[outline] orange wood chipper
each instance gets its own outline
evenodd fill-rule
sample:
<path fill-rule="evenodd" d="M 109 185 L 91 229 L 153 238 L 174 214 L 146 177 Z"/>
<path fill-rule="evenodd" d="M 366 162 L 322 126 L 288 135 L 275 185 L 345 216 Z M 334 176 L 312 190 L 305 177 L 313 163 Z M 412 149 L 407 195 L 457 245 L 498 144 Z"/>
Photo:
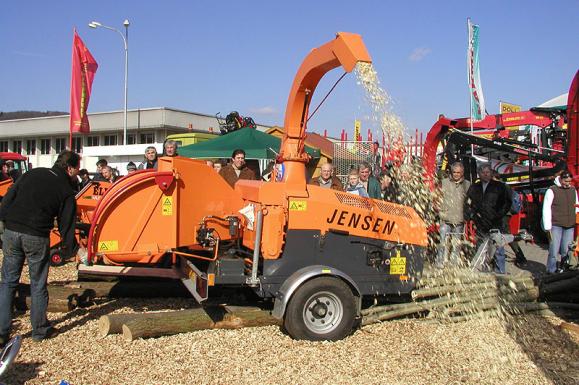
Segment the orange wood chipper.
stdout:
<path fill-rule="evenodd" d="M 277 181 L 266 182 L 240 180 L 232 188 L 202 161 L 176 157 L 160 157 L 157 171 L 131 174 L 111 186 L 94 211 L 88 236 L 88 253 L 91 266 L 79 265 L 79 271 L 94 274 L 143 275 L 179 278 L 200 303 L 207 298 L 210 287 L 217 285 L 252 288 L 259 296 L 273 300 L 273 315 L 282 320 L 285 328 L 294 339 L 337 340 L 350 333 L 360 313 L 363 297 L 407 293 L 414 288 L 412 277 L 421 271 L 427 240 L 426 225 L 412 208 L 306 184 L 306 178 L 304 141 L 310 101 L 320 79 L 329 71 L 340 66 L 350 73 L 358 62 L 372 62 L 360 35 L 339 32 L 335 39 L 310 52 L 297 73 L 289 97 L 285 119 L 285 132 L 278 160 L 281 166 Z"/>

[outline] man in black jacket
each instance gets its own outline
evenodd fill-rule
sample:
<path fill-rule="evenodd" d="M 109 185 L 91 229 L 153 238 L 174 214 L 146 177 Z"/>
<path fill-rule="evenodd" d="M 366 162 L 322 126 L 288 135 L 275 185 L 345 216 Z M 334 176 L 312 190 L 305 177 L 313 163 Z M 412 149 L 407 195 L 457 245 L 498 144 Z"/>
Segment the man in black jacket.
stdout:
<path fill-rule="evenodd" d="M 73 181 L 79 172 L 80 156 L 72 151 L 62 151 L 52 168 L 36 168 L 24 174 L 10 189 L 4 198 L 0 210 L 0 233 L 3 233 L 3 249 L 4 255 L 1 272 L 2 280 L 0 284 L 0 344 L 6 343 L 9 337 L 12 318 L 12 303 L 14 294 L 18 284 L 25 259 L 29 267 L 32 305 L 31 310 L 32 340 L 40 341 L 53 335 L 54 331 L 46 315 L 48 300 L 47 281 L 49 265 L 49 233 L 54 225 L 54 219 L 57 218 L 59 231 L 63 241 L 63 254 L 72 256 L 78 247 L 75 237 L 76 206 L 74 185 Z"/>
<path fill-rule="evenodd" d="M 492 179 L 493 174 L 490 165 L 484 164 L 478 167 L 479 180 L 472 184 L 467 193 L 467 197 L 465 201 L 465 220 L 472 220 L 476 227 L 477 248 L 489 234 L 491 229 L 496 229 L 504 233 L 505 231 L 503 218 L 508 214 L 512 203 L 504 184 Z M 506 273 L 506 260 L 504 247 L 498 247 L 494 256 L 496 271 L 500 273 Z M 486 261 L 487 265 L 491 261 Z"/>

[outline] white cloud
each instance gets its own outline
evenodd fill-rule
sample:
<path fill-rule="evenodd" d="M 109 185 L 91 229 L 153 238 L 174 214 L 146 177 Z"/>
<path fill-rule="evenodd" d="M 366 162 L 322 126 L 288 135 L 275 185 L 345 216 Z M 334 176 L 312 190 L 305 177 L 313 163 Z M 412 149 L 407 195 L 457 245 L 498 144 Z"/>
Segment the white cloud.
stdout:
<path fill-rule="evenodd" d="M 250 108 L 249 110 L 252 114 L 267 115 L 274 115 L 278 113 L 278 112 L 274 107 L 268 106 L 263 106 L 265 107 Z"/>
<path fill-rule="evenodd" d="M 418 62 L 424 59 L 427 55 L 431 53 L 433 51 L 429 48 L 425 47 L 418 47 L 413 50 L 408 59 L 414 62 Z"/>

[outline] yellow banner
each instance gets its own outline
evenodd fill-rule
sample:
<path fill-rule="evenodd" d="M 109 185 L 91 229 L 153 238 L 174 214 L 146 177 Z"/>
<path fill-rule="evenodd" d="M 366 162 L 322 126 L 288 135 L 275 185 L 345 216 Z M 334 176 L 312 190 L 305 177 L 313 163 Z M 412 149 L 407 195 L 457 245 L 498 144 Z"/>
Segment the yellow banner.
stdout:
<path fill-rule="evenodd" d="M 361 122 L 360 120 L 355 120 L 354 131 L 354 141 L 359 141 L 360 138 Z"/>
<path fill-rule="evenodd" d="M 500 112 L 501 114 L 508 113 L 519 112 L 522 110 L 522 106 L 504 102 L 501 101 L 500 104 Z"/>

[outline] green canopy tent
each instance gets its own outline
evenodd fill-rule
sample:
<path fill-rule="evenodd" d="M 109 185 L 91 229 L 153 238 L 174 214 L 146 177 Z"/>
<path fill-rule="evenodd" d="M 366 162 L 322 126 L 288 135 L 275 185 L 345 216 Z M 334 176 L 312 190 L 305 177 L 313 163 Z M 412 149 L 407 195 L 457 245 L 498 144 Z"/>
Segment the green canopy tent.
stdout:
<path fill-rule="evenodd" d="M 243 149 L 246 153 L 246 159 L 269 159 L 273 160 L 279 152 L 281 141 L 279 138 L 251 128 L 245 128 L 199 143 L 193 144 L 179 148 L 178 152 L 180 156 L 199 159 L 230 158 L 232 153 L 236 149 Z M 306 146 L 305 150 L 312 158 L 316 159 L 320 158 L 320 150 Z"/>

